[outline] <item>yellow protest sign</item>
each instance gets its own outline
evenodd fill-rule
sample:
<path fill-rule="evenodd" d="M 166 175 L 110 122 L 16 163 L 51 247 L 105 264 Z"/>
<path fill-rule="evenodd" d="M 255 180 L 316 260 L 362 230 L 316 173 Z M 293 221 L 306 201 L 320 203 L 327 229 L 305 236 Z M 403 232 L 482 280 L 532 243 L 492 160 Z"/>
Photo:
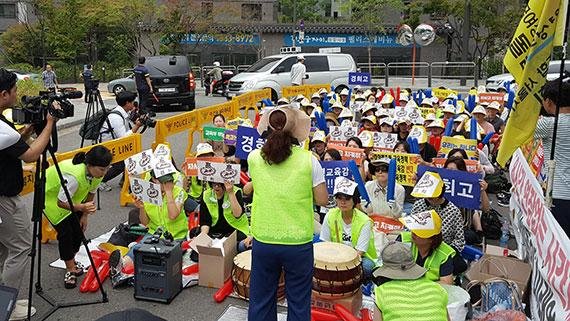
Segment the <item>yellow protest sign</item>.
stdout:
<path fill-rule="evenodd" d="M 515 100 L 515 105 L 512 109 L 505 130 L 497 158 L 499 165 L 504 166 L 515 150 L 533 136 L 542 103 L 540 91 L 546 81 L 558 19 L 559 10 L 562 0 L 530 0 L 514 35 L 504 59 L 504 64 L 520 86 Z"/>
<path fill-rule="evenodd" d="M 451 94 L 457 95 L 458 93 L 457 91 L 449 89 L 442 89 L 436 88 L 438 89 L 433 89 L 433 95 L 435 96 L 441 101 L 448 97 Z"/>
<path fill-rule="evenodd" d="M 318 91 L 321 88 L 326 88 L 327 90 L 331 88 L 329 84 L 311 84 L 313 85 L 291 86 L 286 86 L 282 88 L 282 96 L 285 97 L 292 97 L 301 94 L 310 99 L 310 97 L 313 93 Z"/>
<path fill-rule="evenodd" d="M 33 192 L 34 188 L 35 178 L 35 173 L 32 171 L 24 171 L 23 174 L 24 181 L 24 185 L 22 190 L 19 195 L 25 195 L 29 193 Z"/>
<path fill-rule="evenodd" d="M 461 149 L 465 151 L 468 155 L 469 159 L 478 160 L 477 144 L 476 140 L 461 138 L 463 137 L 453 137 L 445 136 L 441 138 L 441 143 L 438 155 L 440 157 L 446 158 L 449 152 L 454 149 Z"/>
<path fill-rule="evenodd" d="M 419 112 L 420 110 L 421 117 L 425 119 L 427 115 L 431 113 L 435 114 L 436 112 L 434 108 L 418 108 Z"/>
<path fill-rule="evenodd" d="M 407 186 L 415 186 L 415 176 L 417 172 L 418 163 L 420 158 L 420 156 L 416 154 L 401 153 L 387 152 L 378 152 L 371 152 L 369 157 L 371 161 L 377 160 L 383 158 L 396 159 L 397 164 L 396 177 L 396 181 L 402 185 Z"/>

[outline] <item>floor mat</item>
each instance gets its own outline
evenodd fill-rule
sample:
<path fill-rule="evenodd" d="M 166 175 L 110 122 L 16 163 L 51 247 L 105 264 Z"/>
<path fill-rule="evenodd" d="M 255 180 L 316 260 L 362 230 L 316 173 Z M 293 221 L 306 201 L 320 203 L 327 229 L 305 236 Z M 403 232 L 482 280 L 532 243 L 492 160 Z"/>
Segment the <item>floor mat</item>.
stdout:
<path fill-rule="evenodd" d="M 225 310 L 219 317 L 216 321 L 247 321 L 248 308 L 234 305 L 229 305 Z M 277 317 L 278 321 L 286 321 L 287 317 L 286 313 L 278 313 Z"/>

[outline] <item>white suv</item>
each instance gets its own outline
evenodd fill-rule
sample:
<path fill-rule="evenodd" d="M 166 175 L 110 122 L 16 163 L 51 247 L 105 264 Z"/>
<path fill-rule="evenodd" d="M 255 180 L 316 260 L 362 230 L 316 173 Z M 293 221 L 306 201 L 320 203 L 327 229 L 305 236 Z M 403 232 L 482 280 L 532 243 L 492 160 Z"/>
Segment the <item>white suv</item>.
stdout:
<path fill-rule="evenodd" d="M 486 87 L 488 91 L 497 91 L 500 85 L 504 86 L 508 83 L 514 82 L 514 77 L 509 73 L 504 73 L 506 74 L 501 74 L 493 76 L 488 78 L 486 82 Z M 559 76 L 561 62 L 560 60 L 556 60 L 550 62 L 547 75 L 546 77 L 547 81 L 556 80 Z M 570 72 L 570 63 L 566 62 L 565 65 L 565 70 Z"/>
<path fill-rule="evenodd" d="M 252 90 L 270 88 L 272 91 L 272 98 L 275 102 L 280 96 L 282 87 L 291 85 L 290 75 L 291 67 L 297 62 L 296 53 L 292 55 L 277 55 L 265 57 L 258 61 L 245 71 L 231 78 L 227 95 L 229 97 L 236 96 Z M 305 79 L 305 84 L 330 84 L 339 89 L 348 88 L 348 72 L 356 72 L 356 64 L 352 56 L 348 54 L 335 54 L 303 53 L 305 61 L 307 79 Z"/>

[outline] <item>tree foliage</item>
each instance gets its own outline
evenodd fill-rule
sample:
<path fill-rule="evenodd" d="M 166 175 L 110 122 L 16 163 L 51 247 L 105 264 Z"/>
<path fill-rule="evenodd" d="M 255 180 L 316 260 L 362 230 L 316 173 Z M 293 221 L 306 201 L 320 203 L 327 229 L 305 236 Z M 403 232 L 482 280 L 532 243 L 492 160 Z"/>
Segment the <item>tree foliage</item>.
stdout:
<path fill-rule="evenodd" d="M 505 0 L 501 1 L 491 0 L 422 0 L 412 2 L 408 8 L 406 22 L 415 26 L 426 15 L 442 23 L 449 29 L 451 40 L 451 49 L 456 57 L 460 57 L 464 49 L 462 43 L 463 26 L 467 2 L 469 2 L 471 10 L 470 17 L 470 47 L 468 51 L 469 60 L 503 55 L 512 37 L 524 9 L 520 0 Z"/>

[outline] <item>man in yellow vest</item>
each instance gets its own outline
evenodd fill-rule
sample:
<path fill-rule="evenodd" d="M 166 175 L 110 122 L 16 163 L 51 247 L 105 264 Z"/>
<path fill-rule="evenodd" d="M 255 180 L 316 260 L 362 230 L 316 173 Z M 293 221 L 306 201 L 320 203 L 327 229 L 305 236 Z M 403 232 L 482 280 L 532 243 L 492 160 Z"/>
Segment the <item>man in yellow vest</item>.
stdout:
<path fill-rule="evenodd" d="M 387 321 L 408 321 L 412 320 L 433 321 L 443 321 L 448 320 L 447 308 L 448 294 L 439 284 L 423 277 L 427 270 L 414 262 L 409 246 L 398 242 L 392 242 L 385 247 L 381 254 L 383 265 L 374 271 L 375 283 L 375 300 L 380 313 L 380 320 Z"/>
<path fill-rule="evenodd" d="M 355 208 L 360 202 L 360 196 L 358 192 L 356 183 L 344 177 L 335 178 L 334 195 L 337 205 L 326 214 L 321 228 L 320 239 L 324 241 L 329 241 L 348 245 L 356 249 L 362 258 L 362 262 L 365 278 L 369 279 L 376 264 L 377 257 L 372 228 L 372 220 L 363 212 Z"/>

